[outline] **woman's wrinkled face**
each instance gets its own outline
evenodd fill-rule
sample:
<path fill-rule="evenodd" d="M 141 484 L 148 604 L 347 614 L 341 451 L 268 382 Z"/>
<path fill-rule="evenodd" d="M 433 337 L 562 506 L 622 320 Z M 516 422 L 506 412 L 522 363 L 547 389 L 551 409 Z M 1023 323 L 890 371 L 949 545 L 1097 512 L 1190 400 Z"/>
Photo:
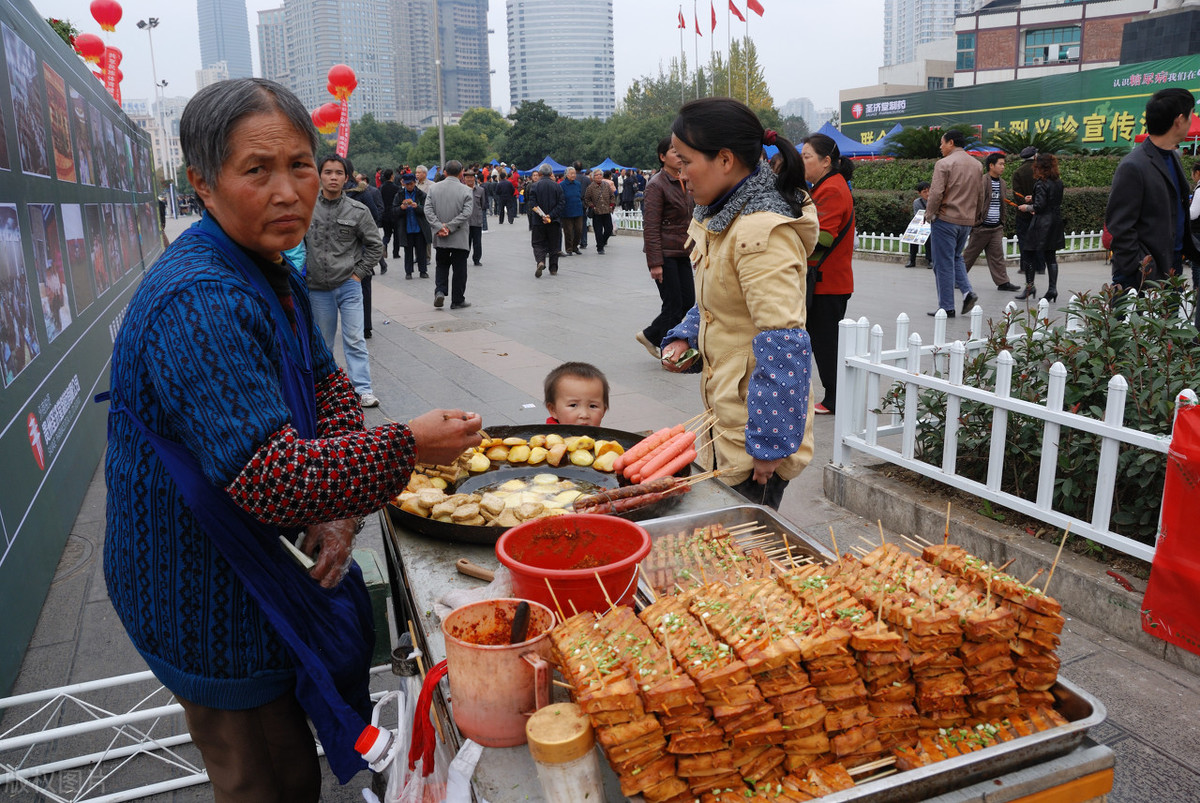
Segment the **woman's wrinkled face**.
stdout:
<path fill-rule="evenodd" d="M 309 139 L 295 127 L 281 111 L 249 115 L 235 124 L 230 136 L 230 155 L 222 166 L 216 184 L 211 186 L 192 168 L 188 168 L 189 178 L 208 211 L 234 242 L 267 259 L 277 259 L 280 253 L 297 245 L 307 232 L 319 186 L 317 170 Z"/>

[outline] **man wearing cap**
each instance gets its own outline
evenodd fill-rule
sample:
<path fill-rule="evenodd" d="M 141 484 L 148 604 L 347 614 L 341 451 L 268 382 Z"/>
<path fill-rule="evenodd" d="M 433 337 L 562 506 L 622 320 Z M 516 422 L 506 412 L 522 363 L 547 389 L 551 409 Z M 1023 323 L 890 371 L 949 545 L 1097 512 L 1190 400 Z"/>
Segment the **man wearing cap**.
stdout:
<path fill-rule="evenodd" d="M 1005 154 L 997 152 L 989 154 L 985 162 L 985 171 L 982 178 L 976 224 L 972 230 L 963 255 L 966 270 L 970 271 L 981 252 L 985 254 L 991 278 L 998 290 L 1014 292 L 1022 288 L 1008 281 L 1003 244 L 1003 229 L 1005 218 L 1005 184 L 1002 177 L 1005 166 Z"/>
<path fill-rule="evenodd" d="M 540 278 L 545 270 L 548 257 L 550 274 L 555 276 L 558 271 L 558 262 L 561 249 L 561 217 L 565 207 L 565 198 L 562 188 L 554 181 L 552 168 L 547 164 L 541 164 L 534 176 L 534 181 L 527 190 L 526 207 L 530 220 L 532 245 L 536 262 L 535 277 Z"/>
<path fill-rule="evenodd" d="M 1020 250 L 1020 269 L 1022 275 L 1028 275 L 1026 270 L 1032 266 L 1032 249 L 1028 247 L 1028 232 L 1032 222 L 1033 214 L 1020 210 L 1021 206 L 1032 203 L 1034 189 L 1036 182 L 1033 175 L 1033 164 L 1038 152 L 1036 147 L 1031 145 L 1024 148 L 1020 153 L 1022 164 L 1015 172 L 1012 180 L 1013 202 L 1018 208 L 1015 215 L 1015 230 Z"/>
<path fill-rule="evenodd" d="M 475 172 L 469 170 L 463 173 L 463 182 L 472 193 L 474 204 L 468 224 L 470 248 L 472 252 L 472 262 L 474 266 L 481 266 L 482 244 L 482 234 L 486 225 L 487 190 L 484 182 L 478 181 Z"/>
<path fill-rule="evenodd" d="M 426 247 L 431 235 L 424 211 L 427 195 L 416 186 L 416 179 L 414 173 L 406 172 L 401 175 L 401 187 L 392 200 L 395 212 L 397 237 L 403 245 L 404 251 L 405 278 L 411 280 L 415 261 L 421 278 L 428 278 Z"/>
<path fill-rule="evenodd" d="M 425 213 L 433 238 L 435 250 L 435 308 L 441 308 L 448 291 L 451 296 L 451 310 L 471 306 L 464 298 L 467 279 L 467 259 L 469 244 L 469 231 L 468 224 L 474 205 L 472 193 L 460 180 L 463 169 L 462 163 L 452 159 L 444 165 L 444 180 L 434 183 L 427 195 Z M 454 276 L 451 282 L 451 268 Z"/>

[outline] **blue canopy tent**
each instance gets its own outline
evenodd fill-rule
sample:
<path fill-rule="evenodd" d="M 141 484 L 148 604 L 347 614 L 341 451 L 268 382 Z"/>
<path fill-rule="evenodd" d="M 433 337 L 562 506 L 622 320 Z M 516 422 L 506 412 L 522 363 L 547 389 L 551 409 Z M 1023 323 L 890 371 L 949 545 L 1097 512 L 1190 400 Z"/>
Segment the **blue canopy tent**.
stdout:
<path fill-rule="evenodd" d="M 620 165 L 610 158 L 606 158 L 602 163 L 593 167 L 588 170 L 589 173 L 598 169 L 603 171 L 616 170 L 637 170 L 637 168 Z"/>
<path fill-rule="evenodd" d="M 842 156 L 848 157 L 863 156 L 874 156 L 878 154 L 873 145 L 865 145 L 849 138 L 844 135 L 830 123 L 826 122 L 816 133 L 824 134 L 834 140 Z"/>
<path fill-rule="evenodd" d="M 501 164 L 498 159 L 493 159 L 490 163 L 491 166 L 498 166 Z"/>
<path fill-rule="evenodd" d="M 897 123 L 882 137 L 874 142 L 871 147 L 874 148 L 876 155 L 884 155 L 883 150 L 895 135 L 905 127 L 901 124 Z"/>
<path fill-rule="evenodd" d="M 521 175 L 526 175 L 539 167 L 543 164 L 549 165 L 555 175 L 560 175 L 566 172 L 567 167 L 554 160 L 551 156 L 548 155 L 537 162 L 530 171 L 521 171 Z"/>

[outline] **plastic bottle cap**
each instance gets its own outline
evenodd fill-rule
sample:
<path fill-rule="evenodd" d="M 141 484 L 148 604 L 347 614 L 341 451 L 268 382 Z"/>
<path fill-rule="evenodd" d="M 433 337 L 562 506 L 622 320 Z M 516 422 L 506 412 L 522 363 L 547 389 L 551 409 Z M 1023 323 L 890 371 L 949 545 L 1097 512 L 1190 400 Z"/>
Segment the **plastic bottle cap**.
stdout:
<path fill-rule="evenodd" d="M 375 761 L 389 749 L 391 734 L 371 725 L 367 725 L 356 741 L 355 750 L 361 754 L 370 763 Z"/>
<path fill-rule="evenodd" d="M 535 761 L 547 764 L 560 764 L 572 761 L 586 755 L 594 747 L 594 734 L 589 721 L 578 705 L 571 703 L 559 703 L 544 707 L 532 715 L 526 724 L 526 734 L 530 751 Z"/>

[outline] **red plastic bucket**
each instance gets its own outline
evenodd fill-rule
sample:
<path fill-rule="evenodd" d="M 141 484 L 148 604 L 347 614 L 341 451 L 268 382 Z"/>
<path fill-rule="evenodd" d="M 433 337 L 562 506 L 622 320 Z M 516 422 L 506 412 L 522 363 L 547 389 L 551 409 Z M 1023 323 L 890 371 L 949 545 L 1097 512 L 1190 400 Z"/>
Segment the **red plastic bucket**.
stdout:
<path fill-rule="evenodd" d="M 554 609 L 556 600 L 567 617 L 572 616 L 571 602 L 577 610 L 605 611 L 609 607 L 604 591 L 617 604 L 631 606 L 636 586 L 636 567 L 650 551 L 651 541 L 647 532 L 636 523 L 612 516 L 592 514 L 569 514 L 531 520 L 510 529 L 499 538 L 496 547 L 497 558 L 512 572 L 514 597 L 535 601 Z M 553 598 L 547 586 L 547 579 L 554 592 Z"/>

